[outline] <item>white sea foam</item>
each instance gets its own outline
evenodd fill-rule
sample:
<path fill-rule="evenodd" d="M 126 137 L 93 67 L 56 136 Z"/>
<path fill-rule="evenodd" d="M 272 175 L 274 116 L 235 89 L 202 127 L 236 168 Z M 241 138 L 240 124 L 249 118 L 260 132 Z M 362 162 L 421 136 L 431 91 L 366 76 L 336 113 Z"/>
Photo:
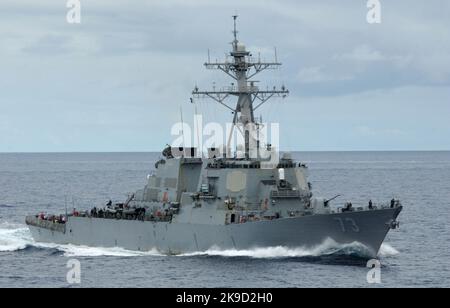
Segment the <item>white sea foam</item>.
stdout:
<path fill-rule="evenodd" d="M 380 257 L 388 257 L 398 255 L 400 252 L 389 244 L 387 243 L 383 243 L 380 249 L 379 254 Z"/>
<path fill-rule="evenodd" d="M 182 254 L 181 256 L 212 256 L 235 257 L 245 257 L 261 259 L 262 258 L 275 258 L 298 257 L 316 257 L 337 254 L 335 253 L 348 254 L 356 254 L 360 256 L 366 256 L 370 255 L 369 250 L 363 245 L 356 242 L 354 243 L 342 245 L 337 243 L 331 239 L 326 239 L 323 244 L 308 248 L 289 248 L 280 246 L 274 247 L 256 248 L 245 250 L 239 250 L 231 249 L 225 250 L 215 247 L 203 252 L 198 252 Z"/>
<path fill-rule="evenodd" d="M 25 249 L 33 240 L 32 239 L 30 233 L 28 229 L 24 227 L 19 227 L 9 224 L 0 224 L 0 252 L 11 252 Z"/>
<path fill-rule="evenodd" d="M 99 257 L 103 256 L 118 257 L 127 257 L 150 256 L 163 256 L 155 248 L 149 251 L 143 252 L 126 250 L 126 249 L 116 247 L 112 248 L 92 247 L 83 246 L 67 245 L 59 245 L 55 247 L 55 248 L 63 252 L 65 257 Z"/>
<path fill-rule="evenodd" d="M 29 230 L 25 227 L 26 226 L 6 223 L 2 223 L 0 226 L 0 252 L 11 252 L 23 250 L 29 247 L 33 247 L 47 249 L 55 249 L 64 253 L 64 256 L 69 257 L 94 257 L 107 256 L 124 257 L 147 256 L 153 256 L 162 255 L 156 251 L 158 250 L 153 250 L 145 252 L 132 251 L 121 248 L 109 248 L 93 247 L 70 245 L 49 244 L 45 243 L 38 243 L 34 241 Z"/>

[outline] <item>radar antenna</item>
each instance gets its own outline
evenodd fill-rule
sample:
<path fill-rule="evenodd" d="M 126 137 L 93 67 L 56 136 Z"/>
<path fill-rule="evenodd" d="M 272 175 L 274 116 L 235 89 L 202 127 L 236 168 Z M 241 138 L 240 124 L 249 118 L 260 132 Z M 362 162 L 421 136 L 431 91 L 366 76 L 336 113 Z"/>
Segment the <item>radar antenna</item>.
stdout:
<path fill-rule="evenodd" d="M 199 90 L 197 86 L 192 93 L 193 97 L 198 98 L 203 98 L 207 97 L 213 100 L 232 111 L 234 115 L 230 137 L 235 127 L 239 125 L 243 127 L 245 131 L 239 130 L 245 138 L 245 155 L 248 160 L 252 145 L 258 151 L 259 141 L 252 137 L 258 135 L 255 132 L 259 127 L 255 121 L 254 112 L 272 98 L 277 97 L 285 98 L 290 92 L 283 86 L 279 89 L 275 87 L 271 89 L 261 90 L 254 84 L 258 81 L 250 80 L 260 73 L 268 69 L 275 69 L 282 65 L 277 60 L 277 55 L 274 62 L 262 62 L 259 57 L 256 61 L 252 58 L 252 55 L 238 39 L 237 20 L 238 16 L 234 14 L 233 19 L 234 25 L 233 32 L 234 40 L 232 44 L 233 49 L 230 54 L 234 61 L 215 62 L 211 62 L 208 55 L 208 61 L 203 65 L 208 69 L 215 69 L 220 70 L 236 81 L 236 86 L 233 82 L 231 86 L 217 90 L 215 87 L 212 91 L 205 91 Z M 236 107 L 230 107 L 225 101 L 231 97 L 238 97 Z M 228 138 L 228 150 L 230 146 L 231 138 Z"/>

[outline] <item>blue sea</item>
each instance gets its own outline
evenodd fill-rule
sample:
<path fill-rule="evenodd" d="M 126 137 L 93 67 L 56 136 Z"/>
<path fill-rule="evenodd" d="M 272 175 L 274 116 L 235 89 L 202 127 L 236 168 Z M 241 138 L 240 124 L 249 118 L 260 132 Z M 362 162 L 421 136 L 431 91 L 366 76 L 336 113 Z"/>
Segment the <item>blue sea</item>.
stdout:
<path fill-rule="evenodd" d="M 394 197 L 402 201 L 404 209 L 400 216 L 400 229 L 390 232 L 380 252 L 379 258 L 381 265 L 381 284 L 368 284 L 366 277 L 369 269 L 358 245 L 335 247 L 326 243 L 313 249 L 276 247 L 241 251 L 229 250 L 212 250 L 176 256 L 163 255 L 155 251 L 137 253 L 118 248 L 110 249 L 34 243 L 24 223 L 25 216 L 39 212 L 63 213 L 66 206 L 86 209 L 104 204 L 108 200 L 124 200 L 129 192 L 142 188 L 160 155 L 156 153 L 78 153 L 56 154 L 0 154 L 0 287 L 258 287 L 450 287 L 450 152 L 301 152 L 293 154 L 295 158 L 308 164 L 315 196 L 333 197 L 338 194 L 342 195 L 335 203 L 367 204 L 369 198 L 376 202 L 387 202 Z M 67 281 L 67 262 L 75 258 L 81 262 L 81 285 L 70 285 Z"/>

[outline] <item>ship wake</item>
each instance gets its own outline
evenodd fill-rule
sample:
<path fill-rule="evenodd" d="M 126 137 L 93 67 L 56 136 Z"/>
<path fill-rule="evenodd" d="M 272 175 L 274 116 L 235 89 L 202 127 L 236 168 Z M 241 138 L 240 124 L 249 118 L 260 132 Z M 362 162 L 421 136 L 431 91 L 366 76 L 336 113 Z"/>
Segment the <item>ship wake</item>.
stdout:
<path fill-rule="evenodd" d="M 28 229 L 22 226 L 14 224 L 6 223 L 2 223 L 0 226 L 0 252 L 10 252 L 23 250 L 27 248 L 33 240 L 32 241 L 31 235 Z"/>
<path fill-rule="evenodd" d="M 349 244 L 339 244 L 331 239 L 327 239 L 322 244 L 308 248 L 304 247 L 294 248 L 289 248 L 281 246 L 248 249 L 242 250 L 231 249 L 227 250 L 223 250 L 219 248 L 212 248 L 204 252 L 199 252 L 184 254 L 181 256 L 202 256 L 225 257 L 239 257 L 261 259 L 299 258 L 316 258 L 339 257 L 351 257 L 365 259 L 372 257 L 370 251 L 363 245 L 357 242 Z M 384 243 L 382 246 L 379 253 L 379 257 L 387 257 L 397 255 L 399 252 L 394 248 L 388 244 Z"/>
<path fill-rule="evenodd" d="M 35 249 L 53 250 L 63 254 L 66 257 L 100 257 L 104 256 L 117 257 L 157 256 L 164 256 L 156 250 L 146 251 L 147 252 L 132 251 L 117 247 L 111 248 L 94 247 L 80 246 L 68 244 L 68 245 L 45 243 L 38 243 L 34 241 L 28 228 L 20 225 L 6 223 L 0 225 L 0 252 L 10 252 L 23 251 Z"/>

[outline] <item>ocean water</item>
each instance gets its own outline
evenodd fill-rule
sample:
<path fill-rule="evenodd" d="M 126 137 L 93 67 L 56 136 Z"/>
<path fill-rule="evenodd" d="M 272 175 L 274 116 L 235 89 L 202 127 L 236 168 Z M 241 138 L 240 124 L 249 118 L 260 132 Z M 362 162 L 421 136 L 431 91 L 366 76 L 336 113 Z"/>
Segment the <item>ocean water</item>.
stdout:
<path fill-rule="evenodd" d="M 33 241 L 24 223 L 24 216 L 42 211 L 53 213 L 64 212 L 65 204 L 82 209 L 104 204 L 108 200 L 124 200 L 128 192 L 144 187 L 146 179 L 159 155 L 154 153 L 39 154 L 0 154 L 0 287 L 71 287 L 66 280 L 68 260 L 75 258 L 81 262 L 81 287 L 353 287 L 450 287 L 450 152 L 303 152 L 294 154 L 295 158 L 307 163 L 310 168 L 310 177 L 315 195 L 330 197 L 339 194 L 343 196 L 334 202 L 342 204 L 350 200 L 355 204 L 366 204 L 370 198 L 375 202 L 387 202 L 393 197 L 401 199 L 405 208 L 400 217 L 400 229 L 391 231 L 379 255 L 381 263 L 381 285 L 368 285 L 366 277 L 368 270 L 362 247 L 356 245 L 337 246 L 331 240 L 311 249 L 278 247 L 240 251 L 216 249 L 176 256 L 162 255 L 158 251 L 132 252 L 117 248 L 112 249 L 42 244 Z"/>

